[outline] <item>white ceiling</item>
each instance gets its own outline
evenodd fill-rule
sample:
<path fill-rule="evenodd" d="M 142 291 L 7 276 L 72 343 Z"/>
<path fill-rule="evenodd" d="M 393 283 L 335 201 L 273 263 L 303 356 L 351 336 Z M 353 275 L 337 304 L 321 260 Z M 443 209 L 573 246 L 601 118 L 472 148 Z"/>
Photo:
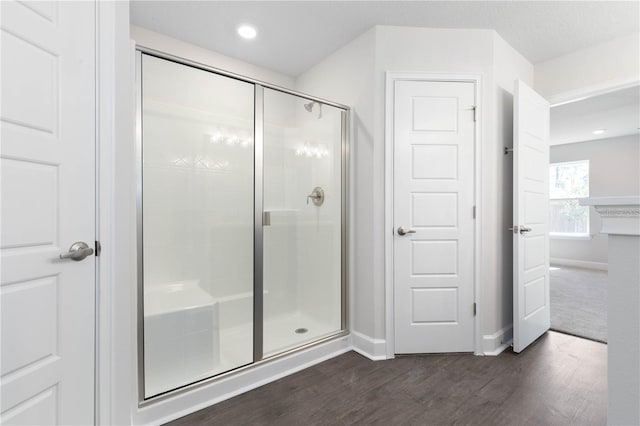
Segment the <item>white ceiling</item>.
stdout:
<path fill-rule="evenodd" d="M 554 145 L 578 142 L 629 135 L 640 135 L 638 128 L 640 128 L 640 86 L 635 86 L 630 88 L 551 108 L 550 143 Z M 597 129 L 606 129 L 605 134 L 595 135 L 591 132 Z"/>
<path fill-rule="evenodd" d="M 132 23 L 190 43 L 292 76 L 297 76 L 374 25 L 389 25 L 443 28 L 471 28 L 494 29 L 509 43 L 532 63 L 538 63 L 589 46 L 639 31 L 639 1 L 354 1 L 149 1 L 133 0 L 131 4 L 131 19 Z M 258 37 L 252 41 L 241 40 L 236 34 L 236 27 L 241 23 L 251 23 L 258 29 Z"/>

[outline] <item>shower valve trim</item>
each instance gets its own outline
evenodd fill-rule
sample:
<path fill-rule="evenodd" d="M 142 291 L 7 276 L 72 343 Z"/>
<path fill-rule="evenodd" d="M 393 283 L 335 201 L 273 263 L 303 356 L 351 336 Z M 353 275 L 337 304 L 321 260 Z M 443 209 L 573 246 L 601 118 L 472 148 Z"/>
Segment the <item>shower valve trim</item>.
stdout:
<path fill-rule="evenodd" d="M 320 206 L 323 204 L 325 196 L 324 191 L 321 187 L 315 187 L 311 193 L 311 194 L 307 195 L 307 205 L 309 204 L 309 200 L 310 198 L 315 206 Z"/>

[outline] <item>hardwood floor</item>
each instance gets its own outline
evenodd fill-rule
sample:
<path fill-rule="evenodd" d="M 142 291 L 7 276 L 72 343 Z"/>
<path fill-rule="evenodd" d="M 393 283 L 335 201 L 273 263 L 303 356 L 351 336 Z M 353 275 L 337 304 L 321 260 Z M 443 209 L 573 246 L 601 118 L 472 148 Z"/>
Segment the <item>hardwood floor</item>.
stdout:
<path fill-rule="evenodd" d="M 373 362 L 354 352 L 350 352 L 244 394 L 176 420 L 171 425 L 447 425 L 604 425 L 606 421 L 606 344 L 549 331 L 523 353 L 516 354 L 509 350 L 496 357 L 482 357 L 464 354 L 402 356 L 392 360 Z"/>

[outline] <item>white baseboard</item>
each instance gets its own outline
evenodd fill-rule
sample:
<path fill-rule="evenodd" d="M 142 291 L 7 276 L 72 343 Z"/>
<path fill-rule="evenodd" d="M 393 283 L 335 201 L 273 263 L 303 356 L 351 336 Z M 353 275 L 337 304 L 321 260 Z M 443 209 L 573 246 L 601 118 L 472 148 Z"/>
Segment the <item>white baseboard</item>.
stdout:
<path fill-rule="evenodd" d="M 511 345 L 513 340 L 513 329 L 512 325 L 508 325 L 508 326 L 500 330 L 493 334 L 489 335 L 483 335 L 483 351 L 484 355 L 490 356 L 494 356 L 498 355 Z"/>
<path fill-rule="evenodd" d="M 158 401 L 138 408 L 134 415 L 133 424 L 140 425 L 156 425 L 163 424 L 225 400 L 259 387 L 352 350 L 350 336 L 345 336 L 272 361 L 235 374 L 229 377 Z"/>
<path fill-rule="evenodd" d="M 352 349 L 356 352 L 374 361 L 383 360 L 387 359 L 386 354 L 386 341 L 382 339 L 374 339 L 370 337 L 354 331 L 351 331 L 351 339 Z"/>
<path fill-rule="evenodd" d="M 608 263 L 597 262 L 577 260 L 573 259 L 559 258 L 550 258 L 550 263 L 553 265 L 557 265 L 575 267 L 583 268 L 587 269 L 608 271 Z"/>

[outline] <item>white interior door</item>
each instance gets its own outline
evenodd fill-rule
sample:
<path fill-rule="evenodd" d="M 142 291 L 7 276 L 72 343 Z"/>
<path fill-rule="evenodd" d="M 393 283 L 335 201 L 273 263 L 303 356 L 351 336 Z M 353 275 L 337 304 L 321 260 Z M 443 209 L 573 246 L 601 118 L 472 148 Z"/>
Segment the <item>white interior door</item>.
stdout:
<path fill-rule="evenodd" d="M 27 2 L 1 1 L 1 47 L 2 85 L 0 118 L 2 143 L 1 172 L 2 233 L 1 238 L 1 350 L 0 423 L 25 425 L 92 424 L 94 420 L 94 328 L 95 258 L 86 251 L 77 252 L 75 256 L 88 255 L 83 261 L 59 258 L 74 242 L 83 241 L 93 248 L 95 237 L 95 127 L 94 2 Z"/>
<path fill-rule="evenodd" d="M 548 220 L 549 176 L 549 103 L 521 81 L 516 80 L 514 91 L 514 161 L 513 170 L 514 182 L 513 217 L 514 283 L 513 294 L 514 352 L 520 352 L 550 328 L 550 310 Z"/>
<path fill-rule="evenodd" d="M 393 129 L 394 151 L 394 303 L 395 353 L 471 352 L 474 348 L 474 250 L 474 125 L 475 85 L 471 82 L 395 81 L 394 93 L 394 118 Z M 402 236 L 401 227 L 408 232 Z"/>

